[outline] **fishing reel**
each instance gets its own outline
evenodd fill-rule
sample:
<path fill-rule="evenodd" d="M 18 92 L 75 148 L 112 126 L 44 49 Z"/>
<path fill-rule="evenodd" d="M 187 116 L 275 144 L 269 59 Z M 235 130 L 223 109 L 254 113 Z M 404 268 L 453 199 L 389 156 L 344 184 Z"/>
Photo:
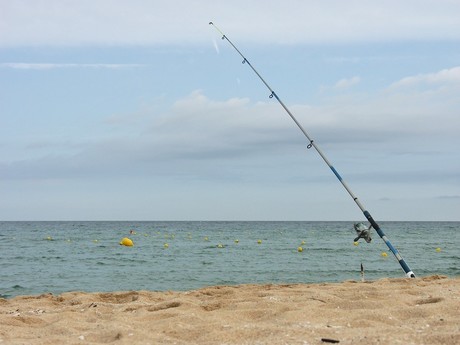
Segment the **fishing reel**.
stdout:
<path fill-rule="evenodd" d="M 368 243 L 370 243 L 372 241 L 371 234 L 371 230 L 372 226 L 371 224 L 368 228 L 364 223 L 355 223 L 354 225 L 354 229 L 356 232 L 358 236 L 354 239 L 354 242 L 358 242 L 360 238 L 362 238 Z"/>

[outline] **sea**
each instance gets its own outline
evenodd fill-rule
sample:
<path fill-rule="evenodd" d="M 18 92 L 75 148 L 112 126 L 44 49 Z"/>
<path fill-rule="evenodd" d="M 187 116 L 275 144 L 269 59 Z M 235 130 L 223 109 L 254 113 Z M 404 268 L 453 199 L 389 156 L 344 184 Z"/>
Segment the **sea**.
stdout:
<path fill-rule="evenodd" d="M 335 222 L 282 221 L 278 222 L 202 221 L 47 221 L 0 222 L 0 298 L 11 298 L 19 295 L 58 294 L 70 291 L 99 292 L 138 290 L 159 291 L 183 291 L 218 285 L 312 283 L 372 280 L 383 278 L 404 278 L 405 274 L 398 261 L 381 238 L 373 230 L 371 243 L 360 240 L 356 243 L 353 222 Z M 441 275 L 457 278 L 460 274 L 460 222 L 380 222 L 380 226 L 393 246 L 397 249 L 416 276 Z M 135 244 L 129 247 L 119 243 L 127 236 Z"/>

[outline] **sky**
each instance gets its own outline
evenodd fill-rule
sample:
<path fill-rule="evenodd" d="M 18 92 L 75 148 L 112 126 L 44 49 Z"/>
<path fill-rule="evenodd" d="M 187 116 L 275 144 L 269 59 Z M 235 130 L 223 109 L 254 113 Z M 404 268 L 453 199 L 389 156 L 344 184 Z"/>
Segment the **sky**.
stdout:
<path fill-rule="evenodd" d="M 256 220 L 359 221 L 366 220 L 359 208 L 315 150 L 307 148 L 307 139 L 248 65 L 209 22 L 213 22 L 233 42 L 279 96 L 376 221 L 460 221 L 460 30 L 460 1 L 456 0 L 245 1 L 122 0 L 0 0 L 0 220 Z"/>

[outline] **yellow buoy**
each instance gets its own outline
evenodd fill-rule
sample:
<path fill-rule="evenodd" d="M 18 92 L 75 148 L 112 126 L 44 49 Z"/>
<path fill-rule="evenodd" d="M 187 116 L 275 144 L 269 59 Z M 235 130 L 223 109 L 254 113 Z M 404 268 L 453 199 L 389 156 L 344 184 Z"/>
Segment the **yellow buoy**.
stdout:
<path fill-rule="evenodd" d="M 301 243 L 301 245 L 305 245 L 306 241 L 305 243 L 304 239 Z"/>
<path fill-rule="evenodd" d="M 358 246 L 359 244 L 360 243 L 356 241 L 352 243 L 355 245 L 353 246 Z"/>
<path fill-rule="evenodd" d="M 235 241 L 234 241 L 237 245 L 239 243 L 239 239 L 235 239 Z"/>
<path fill-rule="evenodd" d="M 261 242 L 263 241 L 259 239 L 257 242 L 259 244 L 263 243 Z"/>
<path fill-rule="evenodd" d="M 387 257 L 388 256 L 386 252 L 382 252 L 381 255 L 383 257 Z"/>
<path fill-rule="evenodd" d="M 437 247 L 436 250 L 436 252 L 441 252 L 441 248 L 439 247 Z"/>
<path fill-rule="evenodd" d="M 217 247 L 220 248 L 224 248 L 223 244 L 218 244 Z"/>
<path fill-rule="evenodd" d="M 208 237 L 204 237 L 204 241 L 209 241 L 209 238 Z"/>
<path fill-rule="evenodd" d="M 303 252 L 303 249 L 300 245 L 297 249 L 298 252 Z"/>
<path fill-rule="evenodd" d="M 166 242 L 164 245 L 164 248 L 168 248 L 169 246 L 168 242 L 167 244 Z"/>
<path fill-rule="evenodd" d="M 133 246 L 134 244 L 132 240 L 126 237 L 122 239 L 119 244 L 121 245 L 128 246 Z"/>

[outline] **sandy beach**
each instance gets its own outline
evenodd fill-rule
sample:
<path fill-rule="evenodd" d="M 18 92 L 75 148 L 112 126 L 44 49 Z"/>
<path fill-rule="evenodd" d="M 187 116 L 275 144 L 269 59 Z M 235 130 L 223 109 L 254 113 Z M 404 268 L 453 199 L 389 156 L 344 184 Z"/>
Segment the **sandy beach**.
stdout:
<path fill-rule="evenodd" d="M 369 282 L 346 281 L 342 283 L 269 285 L 218 286 L 183 292 L 161 292 L 139 291 L 100 293 L 70 292 L 59 295 L 21 296 L 10 299 L 0 299 L 0 344 L 231 344 L 460 344 L 460 278 L 448 278 L 444 276 L 430 276 L 416 279 L 385 279 Z"/>

